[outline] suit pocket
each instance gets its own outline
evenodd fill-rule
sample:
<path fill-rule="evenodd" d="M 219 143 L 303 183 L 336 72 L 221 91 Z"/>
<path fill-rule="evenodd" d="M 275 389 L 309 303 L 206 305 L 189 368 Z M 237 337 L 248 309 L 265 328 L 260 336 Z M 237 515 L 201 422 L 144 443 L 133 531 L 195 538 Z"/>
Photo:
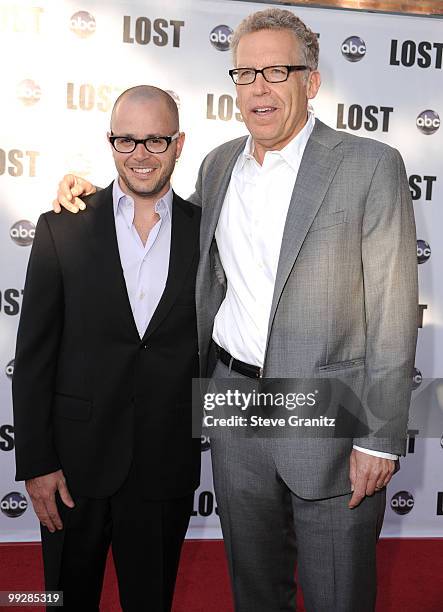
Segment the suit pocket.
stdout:
<path fill-rule="evenodd" d="M 358 368 L 364 366 L 365 362 L 365 357 L 339 362 L 337 362 L 321 366 L 318 368 L 320 372 L 326 372 L 346 370 L 353 368 Z"/>
<path fill-rule="evenodd" d="M 53 409 L 54 415 L 58 417 L 72 420 L 85 421 L 90 419 L 92 408 L 92 401 L 61 394 L 55 394 Z"/>
<path fill-rule="evenodd" d="M 317 231 L 323 229 L 339 225 L 346 222 L 346 218 L 345 211 L 338 211 L 334 213 L 318 215 L 314 220 L 310 227 L 309 232 Z"/>

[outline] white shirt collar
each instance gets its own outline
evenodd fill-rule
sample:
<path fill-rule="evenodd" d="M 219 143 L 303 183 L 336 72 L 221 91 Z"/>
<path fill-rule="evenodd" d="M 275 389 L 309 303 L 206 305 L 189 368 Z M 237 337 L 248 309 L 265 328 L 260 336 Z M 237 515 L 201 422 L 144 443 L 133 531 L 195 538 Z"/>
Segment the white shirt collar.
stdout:
<path fill-rule="evenodd" d="M 132 197 L 124 193 L 120 186 L 118 177 L 114 180 L 113 187 L 113 204 L 114 216 L 115 218 L 120 210 L 122 212 L 128 226 L 131 227 L 133 223 L 134 213 L 134 201 Z M 155 210 L 160 216 L 162 219 L 166 214 L 171 218 L 172 213 L 173 191 L 171 186 L 166 194 L 155 203 Z"/>
<path fill-rule="evenodd" d="M 300 132 L 281 150 L 269 151 L 265 153 L 265 159 L 267 155 L 279 155 L 297 172 L 300 165 L 300 160 L 306 146 L 306 144 L 313 130 L 315 123 L 315 117 L 313 111 L 308 111 L 308 118 L 306 123 Z M 254 145 L 253 140 L 251 135 L 249 135 L 239 159 L 239 171 L 243 168 L 248 159 L 256 161 L 253 155 Z"/>

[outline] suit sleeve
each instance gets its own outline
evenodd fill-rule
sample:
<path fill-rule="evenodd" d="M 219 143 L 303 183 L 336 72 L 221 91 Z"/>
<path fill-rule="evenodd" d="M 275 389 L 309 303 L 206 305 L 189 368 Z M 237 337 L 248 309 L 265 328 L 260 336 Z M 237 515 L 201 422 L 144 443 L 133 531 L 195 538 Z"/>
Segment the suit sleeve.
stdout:
<path fill-rule="evenodd" d="M 22 309 L 18 331 L 13 381 L 13 402 L 16 460 L 16 480 L 24 480 L 56 471 L 61 466 L 54 446 L 52 424 L 52 404 L 57 366 L 57 357 L 63 325 L 64 308 L 62 276 L 53 240 L 46 217 L 42 215 L 38 221 L 27 270 Z"/>
<path fill-rule="evenodd" d="M 353 439 L 355 444 L 364 448 L 401 455 L 405 455 L 409 406 L 410 402 L 417 333 L 418 294 L 417 275 L 416 235 L 413 208 L 403 161 L 396 149 L 387 148 L 381 157 L 374 173 L 367 197 L 362 230 L 362 257 L 364 284 L 366 327 L 366 360 L 365 383 L 362 400 L 369 428 L 368 436 Z"/>
<path fill-rule="evenodd" d="M 206 158 L 201 165 L 199 169 L 197 181 L 195 187 L 195 191 L 189 196 L 188 200 L 197 206 L 202 207 L 202 202 L 203 198 L 202 195 L 202 191 L 203 179 L 202 181 L 203 169 L 205 164 Z"/>

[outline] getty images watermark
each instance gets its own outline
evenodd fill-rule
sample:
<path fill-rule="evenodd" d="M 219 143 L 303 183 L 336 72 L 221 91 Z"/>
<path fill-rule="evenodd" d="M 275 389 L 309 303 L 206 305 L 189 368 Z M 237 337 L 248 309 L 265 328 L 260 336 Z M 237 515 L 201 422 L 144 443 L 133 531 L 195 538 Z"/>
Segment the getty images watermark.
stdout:
<path fill-rule="evenodd" d="M 443 379 L 424 379 L 416 368 L 409 377 L 393 374 L 380 378 L 369 386 L 363 369 L 358 369 L 340 378 L 278 379 L 265 379 L 255 380 L 243 378 L 213 379 L 194 379 L 192 404 L 193 437 L 205 436 L 211 438 L 230 436 L 269 438 L 324 438 L 371 439 L 376 446 L 379 440 L 405 440 L 407 431 L 413 432 L 416 439 L 434 438 L 443 439 Z"/>
<path fill-rule="evenodd" d="M 302 407 L 315 407 L 318 389 L 310 393 L 294 392 L 262 392 L 255 390 L 245 392 L 238 389 L 227 389 L 222 392 L 207 392 L 203 394 L 203 427 L 207 428 L 228 427 L 269 427 L 273 428 L 298 427 L 335 427 L 335 419 L 322 415 L 318 417 L 301 417 L 296 414 L 273 416 L 265 416 L 261 414 L 257 414 L 257 410 L 282 408 L 290 412 Z M 244 414 L 234 414 L 223 416 L 217 416 L 212 412 L 218 409 L 235 409 Z"/>
<path fill-rule="evenodd" d="M 370 430 L 357 395 L 350 390 L 349 385 L 330 379 L 267 379 L 255 380 L 247 378 L 236 379 L 229 378 L 216 380 L 204 379 L 193 379 L 193 434 L 195 438 L 201 434 L 213 438 L 231 435 L 245 437 L 252 436 L 265 438 L 318 437 L 330 438 L 341 437 L 347 438 L 367 435 Z"/>

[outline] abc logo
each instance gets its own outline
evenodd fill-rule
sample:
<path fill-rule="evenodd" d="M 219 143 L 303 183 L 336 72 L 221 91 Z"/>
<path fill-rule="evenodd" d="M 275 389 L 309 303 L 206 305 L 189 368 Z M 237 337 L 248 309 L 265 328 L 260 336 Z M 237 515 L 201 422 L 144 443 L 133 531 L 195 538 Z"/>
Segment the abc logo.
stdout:
<path fill-rule="evenodd" d="M 366 53 L 366 46 L 364 41 L 359 37 L 355 36 L 351 36 L 346 39 L 342 44 L 341 49 L 342 54 L 348 61 L 353 62 L 357 62 L 363 59 Z"/>
<path fill-rule="evenodd" d="M 210 449 L 210 439 L 208 436 L 202 435 L 201 438 L 201 453 Z"/>
<path fill-rule="evenodd" d="M 217 50 L 221 51 L 225 51 L 229 50 L 230 45 L 232 38 L 233 30 L 229 26 L 225 25 L 219 25 L 214 28 L 211 32 L 209 37 L 211 43 Z"/>
<path fill-rule="evenodd" d="M 74 33 L 81 38 L 86 38 L 94 34 L 96 30 L 96 23 L 95 19 L 93 15 L 86 11 L 78 11 L 71 17 L 70 22 L 70 30 Z"/>
<path fill-rule="evenodd" d="M 25 220 L 20 220 L 13 225 L 10 230 L 10 237 L 17 245 L 22 246 L 28 246 L 32 244 L 35 234 L 35 226 L 32 222 Z"/>
<path fill-rule="evenodd" d="M 27 510 L 28 504 L 27 500 L 25 496 L 18 492 L 11 492 L 3 497 L 0 503 L 0 508 L 3 513 L 10 518 L 16 518 L 20 516 Z"/>
<path fill-rule="evenodd" d="M 172 97 L 176 104 L 178 109 L 180 109 L 180 99 L 177 93 L 172 90 L 165 90 L 166 92 L 167 93 Z"/>
<path fill-rule="evenodd" d="M 417 259 L 419 264 L 423 264 L 424 263 L 430 258 L 431 254 L 431 250 L 430 246 L 426 241 L 422 240 L 417 240 Z"/>
<path fill-rule="evenodd" d="M 5 372 L 6 376 L 10 379 L 12 379 L 14 371 L 14 359 L 13 359 L 6 365 Z"/>
<path fill-rule="evenodd" d="M 39 85 L 29 78 L 20 82 L 17 87 L 17 98 L 26 106 L 31 106 L 35 104 L 40 100 L 41 96 L 41 90 Z"/>
<path fill-rule="evenodd" d="M 406 491 L 400 491 L 394 495 L 391 499 L 391 509 L 395 512 L 400 515 L 404 515 L 410 512 L 414 506 L 414 500 L 413 495 Z"/>
<path fill-rule="evenodd" d="M 413 370 L 412 385 L 412 389 L 415 390 L 421 385 L 422 381 L 422 375 L 420 371 L 415 366 Z"/>
<path fill-rule="evenodd" d="M 416 120 L 416 126 L 422 133 L 426 135 L 430 135 L 434 133 L 439 129 L 440 125 L 440 119 L 438 114 L 434 111 L 428 109 L 419 114 Z"/>

